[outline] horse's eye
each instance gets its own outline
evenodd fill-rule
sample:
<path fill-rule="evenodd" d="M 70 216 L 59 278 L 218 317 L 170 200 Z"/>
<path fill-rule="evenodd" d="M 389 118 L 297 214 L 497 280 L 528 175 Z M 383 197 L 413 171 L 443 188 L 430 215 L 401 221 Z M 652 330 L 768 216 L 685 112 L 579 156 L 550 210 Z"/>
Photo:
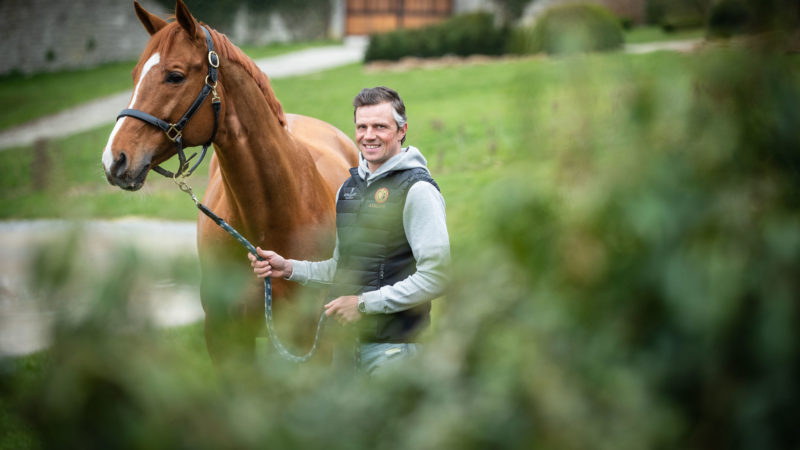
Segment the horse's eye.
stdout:
<path fill-rule="evenodd" d="M 166 75 L 165 82 L 167 83 L 174 84 L 178 84 L 182 83 L 185 79 L 185 77 L 182 73 L 178 72 L 170 72 Z"/>

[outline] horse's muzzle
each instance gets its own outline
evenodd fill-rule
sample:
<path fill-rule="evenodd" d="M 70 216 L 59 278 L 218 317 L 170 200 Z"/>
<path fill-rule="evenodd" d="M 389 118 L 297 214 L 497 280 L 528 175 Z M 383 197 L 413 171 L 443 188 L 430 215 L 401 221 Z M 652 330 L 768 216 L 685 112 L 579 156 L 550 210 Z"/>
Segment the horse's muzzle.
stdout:
<path fill-rule="evenodd" d="M 129 158 L 125 152 L 120 152 L 118 157 L 114 160 L 110 167 L 105 168 L 106 177 L 109 183 L 125 190 L 132 191 L 138 190 L 143 186 L 151 165 L 151 160 L 149 157 L 144 160 L 135 168 L 131 167 Z"/>

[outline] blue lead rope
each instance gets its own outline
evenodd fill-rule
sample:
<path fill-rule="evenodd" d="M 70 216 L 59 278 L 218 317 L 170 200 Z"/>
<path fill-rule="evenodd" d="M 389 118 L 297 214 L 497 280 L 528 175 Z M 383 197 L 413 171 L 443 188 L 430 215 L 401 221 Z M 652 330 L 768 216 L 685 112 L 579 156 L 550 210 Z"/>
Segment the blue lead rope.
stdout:
<path fill-rule="evenodd" d="M 271 279 L 266 276 L 264 280 L 265 302 L 265 313 L 269 338 L 275 348 L 282 357 L 290 361 L 301 363 L 309 360 L 317 348 L 325 316 L 324 310 L 320 315 L 317 325 L 313 344 L 309 351 L 305 354 L 299 356 L 292 353 L 281 343 L 274 328 L 272 306 L 272 290 Z M 256 248 L 236 230 L 221 218 L 216 215 L 196 199 L 190 188 L 184 182 L 184 185 L 179 185 L 181 189 L 190 194 L 198 209 L 202 212 L 227 232 L 260 261 L 264 259 L 257 254 Z"/>

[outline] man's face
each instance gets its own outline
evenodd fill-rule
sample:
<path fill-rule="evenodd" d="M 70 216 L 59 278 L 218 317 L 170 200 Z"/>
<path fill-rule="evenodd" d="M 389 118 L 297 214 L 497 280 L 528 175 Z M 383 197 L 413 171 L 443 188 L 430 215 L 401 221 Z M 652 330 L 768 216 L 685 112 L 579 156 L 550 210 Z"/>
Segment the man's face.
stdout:
<path fill-rule="evenodd" d="M 358 107 L 355 114 L 356 141 L 361 153 L 366 161 L 371 172 L 375 172 L 380 166 L 393 156 L 399 153 L 401 149 L 401 140 L 406 135 L 407 123 L 399 130 L 393 115 L 391 103 L 387 102 L 378 104 Z"/>

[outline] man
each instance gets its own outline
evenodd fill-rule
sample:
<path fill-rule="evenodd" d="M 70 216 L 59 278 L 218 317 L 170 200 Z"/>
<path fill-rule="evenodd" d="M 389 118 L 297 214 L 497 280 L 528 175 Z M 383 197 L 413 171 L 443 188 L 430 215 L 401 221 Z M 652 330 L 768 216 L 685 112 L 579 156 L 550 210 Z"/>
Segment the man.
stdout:
<path fill-rule="evenodd" d="M 359 369 L 371 373 L 391 362 L 404 359 L 419 352 L 417 337 L 430 323 L 430 301 L 443 293 L 448 277 L 450 254 L 444 200 L 426 165 L 426 160 L 416 147 L 403 147 L 408 126 L 404 103 L 395 91 L 385 87 L 362 89 L 353 101 L 356 142 L 360 151 L 360 165 L 350 170 L 351 176 L 339 189 L 336 200 L 337 240 L 332 259 L 316 262 L 286 259 L 271 251 L 257 250 L 264 262 L 248 254 L 255 274 L 260 277 L 281 277 L 304 284 L 311 282 L 331 285 L 330 300 L 325 306 L 326 315 L 345 325 L 356 324 L 359 336 L 357 349 Z"/>

